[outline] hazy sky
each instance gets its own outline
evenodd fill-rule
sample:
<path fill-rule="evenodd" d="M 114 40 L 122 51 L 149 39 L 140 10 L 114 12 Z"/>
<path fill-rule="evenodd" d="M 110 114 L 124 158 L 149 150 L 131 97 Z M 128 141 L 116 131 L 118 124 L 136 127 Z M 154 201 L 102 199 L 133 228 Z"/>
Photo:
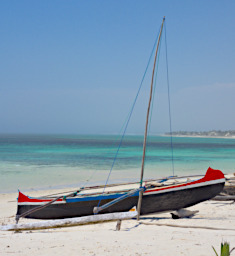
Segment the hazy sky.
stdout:
<path fill-rule="evenodd" d="M 166 28 L 170 87 L 171 91 L 172 125 L 173 130 L 188 130 L 235 129 L 235 0 L 173 1 L 139 0 L 65 1 L 36 1 L 0 1 L 0 133 L 115 133 L 119 132 L 129 112 L 139 86 L 164 15 L 166 18 Z M 156 133 L 169 131 L 169 120 L 168 116 L 165 49 L 165 42 L 163 39 L 161 47 L 157 86 L 152 121 L 151 132 Z M 145 82 L 127 133 L 143 133 L 151 70 Z"/>

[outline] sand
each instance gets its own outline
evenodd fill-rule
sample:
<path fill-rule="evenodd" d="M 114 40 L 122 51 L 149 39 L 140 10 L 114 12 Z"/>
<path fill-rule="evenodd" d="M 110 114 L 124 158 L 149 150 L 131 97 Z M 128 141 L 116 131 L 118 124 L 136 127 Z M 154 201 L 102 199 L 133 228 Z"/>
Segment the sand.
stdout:
<path fill-rule="evenodd" d="M 211 201 L 207 201 L 187 209 L 200 211 L 194 217 L 176 220 L 172 219 L 170 213 L 156 214 L 141 217 L 140 221 L 134 220 L 127 220 L 122 222 L 120 231 L 116 231 L 116 222 L 109 222 L 97 224 L 63 228 L 34 231 L 24 231 L 20 233 L 16 233 L 11 231 L 0 231 L 0 255 L 56 255 L 143 255 L 188 255 L 192 256 L 207 255 L 216 255 L 213 251 L 212 246 L 219 252 L 221 242 L 228 241 L 231 248 L 235 246 L 235 204 L 229 201 L 225 202 Z M 14 223 L 14 219 L 16 211 L 16 201 L 17 193 L 13 194 L 0 194 L 0 225 Z M 19 223 L 35 222 L 35 220 L 22 219 Z M 34 195 L 41 195 L 41 192 L 33 192 Z M 176 227 L 166 225 L 175 225 Z"/>

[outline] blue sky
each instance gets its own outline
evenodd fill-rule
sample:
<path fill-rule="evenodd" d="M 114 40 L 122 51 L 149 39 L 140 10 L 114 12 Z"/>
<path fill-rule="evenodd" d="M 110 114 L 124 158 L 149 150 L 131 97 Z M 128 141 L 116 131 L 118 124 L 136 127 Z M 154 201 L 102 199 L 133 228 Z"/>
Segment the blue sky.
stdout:
<path fill-rule="evenodd" d="M 235 102 L 234 98 L 235 92 L 235 1 L 223 1 L 213 0 L 201 1 L 144 1 L 124 0 L 114 1 L 110 0 L 96 1 L 23 1 L 0 1 L 0 60 L 0 133 L 118 133 L 132 105 L 145 69 L 163 17 L 166 16 L 166 27 L 169 75 L 171 93 L 172 123 L 173 130 L 188 130 L 235 129 L 235 120 L 234 116 Z M 158 77 L 152 121 L 151 133 L 169 131 L 169 124 L 167 104 L 165 45 L 163 40 L 158 73 Z M 127 133 L 143 134 L 151 70 L 145 82 Z"/>

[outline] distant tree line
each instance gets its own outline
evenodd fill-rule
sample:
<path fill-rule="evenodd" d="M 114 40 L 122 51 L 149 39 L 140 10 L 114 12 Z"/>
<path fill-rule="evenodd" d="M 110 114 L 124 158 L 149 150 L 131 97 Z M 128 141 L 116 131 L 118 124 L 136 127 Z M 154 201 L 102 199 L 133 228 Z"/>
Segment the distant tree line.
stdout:
<path fill-rule="evenodd" d="M 200 136 L 217 137 L 228 137 L 235 136 L 235 130 L 229 130 L 225 131 L 217 130 L 213 130 L 209 131 L 204 131 L 200 132 L 194 131 L 180 131 L 172 132 L 173 137 L 174 136 Z M 165 133 L 165 135 L 171 135 L 170 133 Z"/>

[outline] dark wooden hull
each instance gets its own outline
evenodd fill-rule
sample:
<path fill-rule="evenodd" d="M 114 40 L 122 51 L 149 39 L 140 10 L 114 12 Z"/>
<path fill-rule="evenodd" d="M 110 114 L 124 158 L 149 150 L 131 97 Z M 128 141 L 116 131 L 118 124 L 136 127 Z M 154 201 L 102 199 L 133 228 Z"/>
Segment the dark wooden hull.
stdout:
<path fill-rule="evenodd" d="M 144 193 L 142 205 L 141 210 L 141 215 L 160 212 L 177 210 L 191 206 L 201 202 L 212 198 L 222 191 L 224 186 L 224 182 L 214 184 L 201 186 L 181 189 L 172 191 L 166 191 L 155 193 L 150 194 Z M 100 200 L 90 200 L 86 201 L 69 202 L 58 204 L 52 204 L 45 208 L 30 214 L 26 218 L 45 219 L 57 219 L 75 217 L 91 215 L 93 214 L 93 208 L 97 206 Z M 102 211 L 101 213 L 121 212 L 130 210 L 132 207 L 137 206 L 138 199 L 138 195 L 134 195 Z M 18 205 L 17 216 L 33 208 L 37 207 L 37 205 Z M 103 199 L 101 205 L 111 201 L 113 199 Z"/>

